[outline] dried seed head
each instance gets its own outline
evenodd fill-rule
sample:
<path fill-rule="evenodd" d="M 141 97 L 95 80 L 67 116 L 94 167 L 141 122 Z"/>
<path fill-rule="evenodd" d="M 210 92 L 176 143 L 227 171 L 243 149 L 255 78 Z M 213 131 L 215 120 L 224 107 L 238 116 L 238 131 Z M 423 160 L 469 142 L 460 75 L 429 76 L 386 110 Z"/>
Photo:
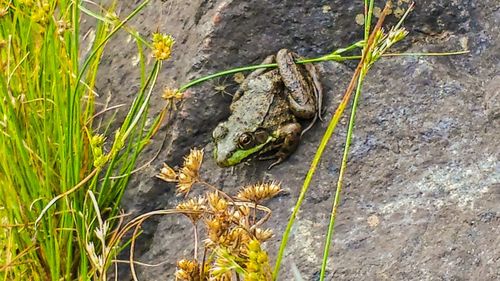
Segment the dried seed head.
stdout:
<path fill-rule="evenodd" d="M 171 101 L 182 100 L 184 96 L 183 92 L 180 92 L 178 89 L 168 88 L 163 89 L 162 98 L 168 101 Z"/>
<path fill-rule="evenodd" d="M 162 169 L 161 167 L 160 172 L 156 177 L 161 179 L 167 182 L 177 182 L 177 174 L 175 171 L 175 170 L 165 163 L 164 162 Z"/>
<path fill-rule="evenodd" d="M 185 281 L 189 281 L 200 280 L 199 272 L 199 265 L 197 261 L 195 259 L 194 261 L 190 260 L 183 259 L 179 261 L 178 260 L 177 265 L 178 268 L 175 274 L 176 278 L 179 280 Z"/>
<path fill-rule="evenodd" d="M 245 79 L 245 77 L 243 73 L 241 72 L 239 72 L 234 74 L 233 78 L 236 83 L 241 84 Z"/>
<path fill-rule="evenodd" d="M 183 167 L 187 168 L 192 171 L 194 172 L 192 173 L 198 174 L 200 168 L 202 163 L 203 157 L 203 150 L 201 150 L 194 148 L 196 149 L 191 149 L 189 155 L 184 158 L 184 162 Z"/>
<path fill-rule="evenodd" d="M 373 15 L 378 18 L 380 18 L 382 11 L 383 10 L 379 7 L 375 6 L 373 9 Z"/>
<path fill-rule="evenodd" d="M 194 183 L 197 181 L 198 175 L 194 173 L 189 169 L 185 167 L 182 167 L 178 174 L 177 194 L 183 194 L 187 196 L 191 189 Z"/>
<path fill-rule="evenodd" d="M 262 242 L 266 241 L 269 239 L 273 236 L 273 231 L 270 229 L 265 229 L 257 228 L 255 231 L 255 238 Z"/>
<path fill-rule="evenodd" d="M 248 217 L 250 213 L 250 208 L 247 206 L 239 206 L 237 210 L 235 210 L 232 214 L 233 218 L 234 218 L 238 221 L 240 221 L 244 219 L 244 218 L 248 218 Z"/>
<path fill-rule="evenodd" d="M 71 23 L 67 21 L 63 20 L 60 20 L 56 21 L 57 30 L 56 31 L 58 36 L 60 36 L 61 41 L 63 38 L 64 32 L 65 32 L 70 29 L 71 29 Z"/>
<path fill-rule="evenodd" d="M 273 197 L 278 194 L 281 190 L 280 184 L 275 182 L 269 183 L 263 183 L 249 186 L 244 188 L 239 192 L 237 196 L 238 198 L 256 203 L 260 202 L 263 200 L 269 199 Z"/>
<path fill-rule="evenodd" d="M 233 222 L 238 225 L 246 229 L 250 229 L 253 224 L 251 221 L 249 216 L 244 216 L 240 217 L 236 216 L 233 216 Z M 253 219 L 252 220 L 253 222 Z"/>
<path fill-rule="evenodd" d="M 187 195 L 195 182 L 198 181 L 199 175 L 199 171 L 203 158 L 203 150 L 191 149 L 190 154 L 184 158 L 184 162 L 183 166 L 179 172 L 178 176 L 178 180 L 177 191 L 178 193 Z"/>
<path fill-rule="evenodd" d="M 228 203 L 224 198 L 220 197 L 218 192 L 212 192 L 207 195 L 209 205 L 214 212 L 218 213 L 222 213 L 227 211 Z"/>
<path fill-rule="evenodd" d="M 364 19 L 364 14 L 357 14 L 355 18 L 355 20 L 356 24 L 360 25 L 364 25 L 365 17 Z"/>
<path fill-rule="evenodd" d="M 396 18 L 401 18 L 403 16 L 404 12 L 404 11 L 401 7 L 397 7 L 394 11 L 393 9 L 393 12 Z"/>
<path fill-rule="evenodd" d="M 194 224 L 196 224 L 203 214 L 206 209 L 205 202 L 206 204 L 206 199 L 203 197 L 199 197 L 197 198 L 193 198 L 178 204 L 176 208 L 177 210 L 186 211 L 186 212 L 182 214 L 186 215 L 193 223 Z"/>
<path fill-rule="evenodd" d="M 230 224 L 227 220 L 220 217 L 215 217 L 211 219 L 205 220 L 205 224 L 207 228 L 207 234 L 208 238 L 205 241 L 207 247 L 210 247 L 212 245 L 225 245 L 228 240 L 227 234 L 230 228 Z"/>
<path fill-rule="evenodd" d="M 248 244 L 252 237 L 250 236 L 248 231 L 243 228 L 239 227 L 236 227 L 231 230 L 227 236 L 227 246 L 234 250 L 232 251 L 238 254 L 245 252 L 246 246 Z"/>

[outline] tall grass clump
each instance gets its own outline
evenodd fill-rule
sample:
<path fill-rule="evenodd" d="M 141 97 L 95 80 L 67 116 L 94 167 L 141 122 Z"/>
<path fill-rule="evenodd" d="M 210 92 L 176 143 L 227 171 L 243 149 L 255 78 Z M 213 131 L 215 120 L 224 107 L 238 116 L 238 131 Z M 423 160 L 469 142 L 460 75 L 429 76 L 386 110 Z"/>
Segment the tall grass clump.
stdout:
<path fill-rule="evenodd" d="M 98 95 L 94 88 L 104 47 L 110 38 L 119 30 L 126 26 L 126 22 L 143 8 L 147 1 L 140 4 L 132 13 L 121 21 L 112 8 L 105 9 L 89 2 L 83 7 L 83 1 L 57 0 L 2 0 L 0 7 L 0 279 L 5 280 L 105 280 L 107 271 L 120 248 L 113 236 L 120 222 L 119 203 L 135 166 L 139 154 L 154 133 L 162 115 L 152 121 L 147 119 L 149 100 L 162 60 L 168 58 L 173 41 L 169 36 L 155 35 L 154 44 L 156 61 L 153 66 L 146 67 L 144 49 L 149 46 L 129 27 L 125 28 L 136 40 L 141 76 L 139 89 L 124 120 L 113 120 L 115 128 L 100 126 L 102 113 L 110 109 L 95 102 Z M 82 48 L 80 22 L 83 16 L 96 21 L 87 39 L 91 49 Z"/>

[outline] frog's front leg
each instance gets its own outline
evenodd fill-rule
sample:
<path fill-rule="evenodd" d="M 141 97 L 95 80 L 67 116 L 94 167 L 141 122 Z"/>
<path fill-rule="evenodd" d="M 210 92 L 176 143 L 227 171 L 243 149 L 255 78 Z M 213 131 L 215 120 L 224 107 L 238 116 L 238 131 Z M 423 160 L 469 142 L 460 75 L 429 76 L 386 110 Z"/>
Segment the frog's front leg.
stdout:
<path fill-rule="evenodd" d="M 269 169 L 282 162 L 297 149 L 298 145 L 300 141 L 301 129 L 301 125 L 298 123 L 289 123 L 279 128 L 275 133 L 276 141 L 267 151 L 277 149 L 275 154 L 264 157 L 259 157 L 259 160 L 263 160 L 276 159 L 268 168 Z"/>
<path fill-rule="evenodd" d="M 313 79 L 310 73 L 310 69 L 307 69 L 303 66 L 295 64 L 294 59 L 298 56 L 286 49 L 281 49 L 276 56 L 276 61 L 284 84 L 288 90 L 287 98 L 291 109 L 294 115 L 300 118 L 306 119 L 310 119 L 319 115 L 321 100 L 321 89 L 317 89 L 314 85 L 316 81 L 310 81 Z M 313 78 L 317 80 L 317 76 Z M 311 65 L 310 67 L 315 67 Z"/>

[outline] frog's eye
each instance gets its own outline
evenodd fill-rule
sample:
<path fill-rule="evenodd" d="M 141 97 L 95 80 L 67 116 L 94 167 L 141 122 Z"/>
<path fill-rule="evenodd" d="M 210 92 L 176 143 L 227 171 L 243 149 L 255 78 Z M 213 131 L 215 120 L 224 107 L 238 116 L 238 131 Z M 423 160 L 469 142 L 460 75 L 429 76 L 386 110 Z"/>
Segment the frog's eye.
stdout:
<path fill-rule="evenodd" d="M 244 133 L 240 135 L 238 139 L 238 144 L 241 149 L 248 149 L 252 147 L 254 142 L 253 137 L 253 136 L 247 133 Z"/>

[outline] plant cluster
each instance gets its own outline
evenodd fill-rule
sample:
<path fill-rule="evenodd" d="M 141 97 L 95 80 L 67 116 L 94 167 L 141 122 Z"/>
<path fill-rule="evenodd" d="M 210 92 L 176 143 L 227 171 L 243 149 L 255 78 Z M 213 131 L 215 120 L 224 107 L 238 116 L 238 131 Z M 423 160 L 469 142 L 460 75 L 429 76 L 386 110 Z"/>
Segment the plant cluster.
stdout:
<path fill-rule="evenodd" d="M 171 36 L 156 34 L 151 45 L 125 24 L 145 6 L 146 0 L 122 21 L 116 14 L 113 3 L 106 9 L 94 3 L 66 0 L 0 0 L 0 280 L 107 280 L 106 274 L 125 241 L 115 239 L 122 220 L 120 200 L 138 161 L 138 156 L 155 133 L 162 116 L 150 120 L 148 114 L 149 102 L 162 60 L 169 59 L 174 42 Z M 136 39 L 141 77 L 139 89 L 130 103 L 129 112 L 123 120 L 103 120 L 104 113 L 117 109 L 97 101 L 100 95 L 95 86 L 104 47 L 119 29 L 126 29 Z M 84 51 L 80 29 L 81 18 L 88 16 L 97 20 L 89 32 L 88 48 Z M 156 60 L 150 68 L 145 68 L 149 46 Z"/>
<path fill-rule="evenodd" d="M 182 167 L 176 171 L 165 163 L 157 177 L 168 182 L 176 182 L 178 194 L 185 196 L 185 200 L 177 205 L 176 210 L 186 216 L 193 225 L 194 249 L 194 256 L 190 259 L 181 259 L 177 263 L 176 279 L 184 281 L 213 280 L 240 280 L 253 281 L 272 280 L 271 269 L 267 253 L 262 249 L 262 243 L 271 238 L 273 234 L 271 229 L 263 228 L 263 224 L 268 220 L 272 210 L 260 204 L 281 192 L 280 184 L 274 182 L 268 183 L 262 183 L 242 187 L 236 196 L 230 196 L 214 186 L 201 180 L 199 172 L 203 156 L 203 150 L 193 149 L 185 158 Z M 204 195 L 188 198 L 190 190 L 196 185 L 206 188 Z M 198 226 L 201 222 L 203 226 L 205 237 L 199 247 Z M 198 248 L 201 248 L 203 253 L 200 257 Z"/>

